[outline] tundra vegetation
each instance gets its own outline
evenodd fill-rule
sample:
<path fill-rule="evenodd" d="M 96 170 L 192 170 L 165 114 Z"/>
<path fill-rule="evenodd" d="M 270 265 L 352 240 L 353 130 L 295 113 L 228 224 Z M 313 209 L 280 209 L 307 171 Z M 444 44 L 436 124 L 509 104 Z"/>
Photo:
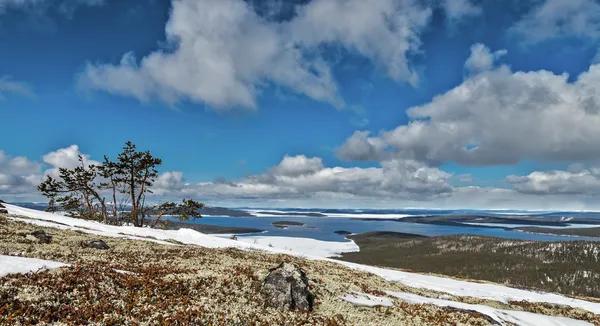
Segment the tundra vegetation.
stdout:
<path fill-rule="evenodd" d="M 120 225 L 126 223 L 139 227 L 147 226 L 154 227 L 162 225 L 162 218 L 166 216 L 174 216 L 182 220 L 188 220 L 192 218 L 201 218 L 199 211 L 205 205 L 192 199 L 183 199 L 181 203 L 165 202 L 150 206 L 146 201 L 146 196 L 152 193 L 152 188 L 155 180 L 158 176 L 158 167 L 162 164 L 162 160 L 153 156 L 150 151 L 139 151 L 133 143 L 127 142 L 123 148 L 122 152 L 117 155 L 117 160 L 113 161 L 105 154 L 103 162 L 98 165 L 86 163 L 82 156 L 79 156 L 79 165 L 74 168 L 60 168 L 58 177 L 47 175 L 45 180 L 38 186 L 38 190 L 49 199 L 47 211 L 54 212 L 61 210 L 67 212 L 70 216 L 101 221 L 108 224 L 115 224 Z"/>
<path fill-rule="evenodd" d="M 413 304 L 393 298 L 393 306 L 359 307 L 339 298 L 349 293 L 359 292 L 379 296 L 388 296 L 383 291 L 407 292 L 433 298 L 443 297 L 459 302 L 481 304 L 500 309 L 535 312 L 553 316 L 563 316 L 600 324 L 600 316 L 586 310 L 542 303 L 530 303 L 522 301 L 501 302 L 471 297 L 456 297 L 434 291 L 409 287 L 366 272 L 350 269 L 330 261 L 316 261 L 280 254 L 269 254 L 256 250 L 216 249 L 187 245 L 169 245 L 146 241 L 104 237 L 73 230 L 42 227 L 14 220 L 12 215 L 0 216 L 0 254 L 52 260 L 73 265 L 39 273 L 13 274 L 0 278 L 0 325 L 79 325 L 83 324 L 106 325 L 375 325 L 486 325 L 494 324 L 488 317 L 474 311 L 424 304 Z M 282 262 L 290 262 L 299 266 L 307 273 L 310 291 L 315 295 L 313 311 L 284 311 L 267 305 L 268 299 L 260 289 L 270 269 Z M 51 243 L 47 244 L 29 240 L 24 234 L 29 234 L 40 229 L 53 236 Z M 110 249 L 102 250 L 82 247 L 79 243 L 101 238 Z"/>

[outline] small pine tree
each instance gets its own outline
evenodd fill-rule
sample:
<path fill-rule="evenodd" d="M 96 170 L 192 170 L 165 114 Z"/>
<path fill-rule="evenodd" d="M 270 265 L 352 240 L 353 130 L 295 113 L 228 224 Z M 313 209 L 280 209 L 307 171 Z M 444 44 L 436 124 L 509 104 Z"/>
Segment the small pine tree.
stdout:
<path fill-rule="evenodd" d="M 153 193 L 150 189 L 158 175 L 157 167 L 162 164 L 162 160 L 151 155 L 150 151 L 137 151 L 136 145 L 129 141 L 123 146 L 123 151 L 118 156 L 117 166 L 120 173 L 115 179 L 116 183 L 123 185 L 123 192 L 127 194 L 131 201 L 131 219 L 135 226 L 143 226 L 145 217 L 143 203 L 142 201 L 147 193 Z"/>
<path fill-rule="evenodd" d="M 38 186 L 38 190 L 47 197 L 49 198 L 49 211 L 57 211 L 56 203 L 60 203 L 62 209 L 68 212 L 76 211 L 82 217 L 90 219 L 100 219 L 107 223 L 108 217 L 105 202 L 98 192 L 99 188 L 96 182 L 98 174 L 98 168 L 94 165 L 85 166 L 83 159 L 80 154 L 79 159 L 80 165 L 73 169 L 59 168 L 59 181 L 49 176 Z M 100 212 L 97 211 L 100 206 Z"/>
<path fill-rule="evenodd" d="M 188 220 L 192 218 L 201 218 L 199 211 L 205 205 L 191 199 L 184 199 L 182 203 L 166 202 L 155 206 L 145 207 L 146 195 L 152 193 L 151 188 L 158 175 L 157 167 L 162 164 L 162 159 L 153 157 L 150 151 L 138 151 L 135 145 L 129 141 L 125 145 L 116 162 L 111 161 L 108 156 L 104 156 L 104 162 L 100 165 L 85 165 L 81 156 L 79 156 L 80 165 L 73 169 L 59 168 L 59 179 L 49 176 L 38 186 L 38 190 L 49 199 L 48 211 L 58 211 L 57 204 L 72 215 L 92 219 L 97 219 L 107 223 L 112 220 L 116 223 L 122 222 L 123 218 L 128 219 L 136 226 L 141 227 L 146 225 L 146 217 L 152 218 L 150 226 L 155 228 L 164 216 L 176 216 L 181 220 Z M 131 208 L 130 212 L 123 212 L 119 215 L 117 207 L 117 194 L 121 194 L 127 198 L 120 203 L 130 201 Z M 108 212 L 105 199 L 100 195 L 108 191 L 112 196 L 112 219 L 108 219 Z"/>

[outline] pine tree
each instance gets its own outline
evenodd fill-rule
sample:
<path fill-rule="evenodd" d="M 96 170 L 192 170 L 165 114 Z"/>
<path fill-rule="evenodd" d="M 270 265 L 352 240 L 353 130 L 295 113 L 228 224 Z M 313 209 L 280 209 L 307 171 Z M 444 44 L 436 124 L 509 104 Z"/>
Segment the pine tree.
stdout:
<path fill-rule="evenodd" d="M 80 165 L 73 169 L 59 168 L 59 181 L 47 175 L 46 180 L 37 187 L 43 194 L 49 198 L 49 210 L 56 210 L 55 203 L 60 203 L 63 209 L 70 212 L 77 211 L 81 217 L 92 219 L 98 219 L 99 216 L 104 222 L 108 222 L 108 217 L 104 199 L 99 195 L 99 185 L 95 182 L 98 175 L 98 167 L 94 165 L 85 166 L 82 156 L 78 155 Z M 99 213 L 96 201 L 99 203 L 101 211 Z"/>
<path fill-rule="evenodd" d="M 151 155 L 150 151 L 137 151 L 136 145 L 128 141 L 123 148 L 122 153 L 118 154 L 118 167 L 121 174 L 116 177 L 116 182 L 125 186 L 123 190 L 128 195 L 131 201 L 131 215 L 132 221 L 135 226 L 144 226 L 145 218 L 143 203 L 142 201 L 147 193 L 153 193 L 150 189 L 158 175 L 157 167 L 162 164 L 162 160 Z"/>
<path fill-rule="evenodd" d="M 58 211 L 57 203 L 65 211 L 69 212 L 73 215 L 90 219 L 101 219 L 105 224 L 113 220 L 116 224 L 121 222 L 117 208 L 117 194 L 123 195 L 130 201 L 131 209 L 129 215 L 134 226 L 145 227 L 147 217 L 153 218 L 150 226 L 155 227 L 164 216 L 176 216 L 182 220 L 202 217 L 198 211 L 205 205 L 192 199 L 184 199 L 182 203 L 167 202 L 149 207 L 145 207 L 146 195 L 152 193 L 151 189 L 158 174 L 157 167 L 162 164 L 162 159 L 153 157 L 150 151 L 138 151 L 136 147 L 132 142 L 128 141 L 123 148 L 122 152 L 118 154 L 116 163 L 112 161 L 105 155 L 103 164 L 85 166 L 82 156 L 79 156 L 80 165 L 73 169 L 59 168 L 59 179 L 49 176 L 37 187 L 49 200 L 48 211 Z M 112 219 L 109 221 L 107 206 L 103 194 L 108 192 L 112 195 Z"/>
<path fill-rule="evenodd" d="M 115 222 L 118 222 L 117 199 L 117 192 L 119 192 L 119 186 L 118 177 L 123 174 L 120 164 L 110 161 L 108 157 L 104 154 L 104 161 L 102 165 L 98 167 L 99 174 L 104 180 L 100 184 L 101 189 L 105 189 L 111 191 L 112 197 L 112 215 Z"/>

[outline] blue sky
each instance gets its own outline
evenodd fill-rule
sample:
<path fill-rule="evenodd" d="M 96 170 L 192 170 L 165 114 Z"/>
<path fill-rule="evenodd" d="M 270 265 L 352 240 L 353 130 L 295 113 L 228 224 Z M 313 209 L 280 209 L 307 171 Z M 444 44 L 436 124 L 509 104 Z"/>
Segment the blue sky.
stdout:
<path fill-rule="evenodd" d="M 594 71 L 600 35 L 600 4 L 591 0 L 494 1 L 490 0 L 377 0 L 370 4 L 357 0 L 267 1 L 155 0 L 125 1 L 97 0 L 0 0 L 0 109 L 2 120 L 0 131 L 0 197 L 25 201 L 39 198 L 33 185 L 58 166 L 69 166 L 72 152 L 85 154 L 91 162 L 106 154 L 114 156 L 128 139 L 164 159 L 158 194 L 166 197 L 191 196 L 217 204 L 255 206 L 325 206 L 598 209 L 594 197 L 600 190 L 598 117 L 600 71 Z M 63 160 L 46 159 L 52 153 L 63 153 Z"/>

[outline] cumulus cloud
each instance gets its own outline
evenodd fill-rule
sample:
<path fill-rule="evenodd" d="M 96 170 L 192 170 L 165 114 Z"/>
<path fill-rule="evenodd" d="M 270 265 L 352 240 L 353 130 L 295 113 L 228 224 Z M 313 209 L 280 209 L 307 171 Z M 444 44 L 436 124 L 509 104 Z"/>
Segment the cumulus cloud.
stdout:
<path fill-rule="evenodd" d="M 442 2 L 442 6 L 445 11 L 447 17 L 451 20 L 457 20 L 466 16 L 474 16 L 478 15 L 482 13 L 482 8 L 474 4 L 469 0 L 446 0 Z"/>
<path fill-rule="evenodd" d="M 579 75 L 575 81 L 570 82 L 567 74 L 557 75 L 549 71 L 515 72 L 504 66 L 468 77 L 462 84 L 436 97 L 429 103 L 408 109 L 407 113 L 411 119 L 410 123 L 382 133 L 369 142 L 382 142 L 398 157 L 410 158 L 435 164 L 450 162 L 466 165 L 495 165 L 514 164 L 524 159 L 535 159 L 551 161 L 589 161 L 600 159 L 600 65 L 591 65 L 589 70 Z M 372 148 L 364 145 L 364 151 L 354 153 L 353 157 L 365 160 L 378 160 L 380 155 L 370 155 Z M 352 136 L 342 147 L 356 140 Z"/>
<path fill-rule="evenodd" d="M 102 90 L 115 94 L 135 97 L 143 102 L 156 98 L 171 104 L 184 100 L 206 104 L 217 109 L 228 109 L 234 107 L 255 108 L 259 90 L 272 84 L 280 85 L 294 92 L 340 107 L 343 103 L 338 94 L 337 87 L 328 64 L 321 54 L 322 45 L 335 45 L 369 58 L 385 70 L 392 79 L 416 84 L 418 76 L 408 63 L 408 56 L 416 52 L 420 45 L 419 34 L 429 21 L 431 11 L 416 0 L 315 0 L 296 8 L 296 14 L 288 21 L 275 21 L 262 17 L 246 2 L 239 0 L 173 0 L 173 9 L 166 27 L 167 40 L 174 50 L 158 50 L 137 61 L 132 53 L 125 54 L 119 64 L 88 64 L 78 79 L 79 86 L 88 90 Z"/>
<path fill-rule="evenodd" d="M 369 207 L 392 208 L 404 207 L 506 209 L 534 209 L 542 207 L 546 209 L 596 209 L 600 208 L 594 195 L 600 190 L 600 170 L 579 165 L 572 165 L 568 171 L 537 172 L 527 176 L 511 176 L 507 180 L 514 185 L 515 190 L 489 187 L 469 186 L 456 187 L 450 184 L 453 178 L 462 178 L 411 160 L 390 159 L 382 162 L 378 167 L 364 168 L 326 167 L 320 158 L 311 158 L 301 155 L 284 157 L 280 163 L 262 173 L 235 180 L 218 179 L 210 182 L 189 183 L 185 181 L 183 173 L 175 171 L 162 172 L 154 183 L 153 192 L 148 198 L 149 203 L 161 200 L 179 200 L 183 198 L 194 198 L 214 205 L 294 207 Z M 43 164 L 20 157 L 11 157 L 0 150 L 0 198 L 7 200 L 43 200 L 35 188 L 44 175 L 55 173 L 57 167 L 77 167 L 77 155 L 83 155 L 86 164 L 98 163 L 80 152 L 78 146 L 74 145 L 43 155 L 44 162 L 50 166 L 46 171 L 42 171 Z M 565 184 L 564 178 L 555 176 L 567 174 L 571 175 L 568 186 L 549 186 L 537 181 L 544 172 L 548 175 L 545 179 L 548 185 L 553 178 L 563 180 L 555 183 Z M 527 183 L 536 183 L 533 188 Z"/>
<path fill-rule="evenodd" d="M 24 157 L 11 157 L 2 150 L 0 150 L 0 195 L 20 193 L 32 193 L 40 180 L 41 166 L 39 163 L 33 162 Z"/>
<path fill-rule="evenodd" d="M 414 84 L 418 81 L 418 75 L 410 68 L 407 56 L 420 46 L 419 32 L 429 22 L 431 10 L 422 6 L 418 1 L 408 0 L 381 0 L 373 1 L 351 0 L 315 0 L 298 10 L 298 17 L 294 19 L 290 25 L 290 32 L 293 39 L 298 41 L 301 45 L 311 48 L 322 44 L 337 43 L 348 49 L 353 50 L 379 64 L 386 69 L 389 76 L 395 80 L 407 80 Z"/>
<path fill-rule="evenodd" d="M 43 161 L 51 166 L 51 168 L 47 169 L 44 174 L 49 175 L 57 179 L 59 175 L 59 168 L 63 168 L 72 169 L 76 167 L 80 166 L 79 157 L 81 155 L 83 162 L 85 166 L 94 165 L 100 165 L 100 162 L 90 159 L 90 155 L 84 154 L 80 152 L 78 145 L 71 145 L 71 146 L 54 151 L 50 152 L 43 156 Z"/>
<path fill-rule="evenodd" d="M 565 37 L 587 38 L 596 39 L 600 36 L 600 3 L 594 0 L 545 0 L 536 6 L 518 22 L 513 26 L 512 30 L 522 36 L 529 42 L 535 43 L 549 39 Z"/>
<path fill-rule="evenodd" d="M 384 160 L 389 153 L 385 151 L 387 146 L 382 139 L 375 137 L 369 137 L 370 133 L 369 131 L 356 131 L 352 136 L 347 139 L 341 147 L 337 150 L 336 154 L 340 159 L 350 161 L 370 161 L 368 160 L 379 161 Z"/>
<path fill-rule="evenodd" d="M 176 48 L 172 51 L 156 51 L 145 57 L 137 64 L 133 54 L 126 54 L 118 65 L 104 64 L 97 65 L 89 64 L 79 80 L 80 86 L 89 89 L 102 89 L 112 93 L 132 96 L 144 101 L 157 97 L 170 104 L 186 99 L 195 102 L 204 102 L 216 108 L 246 107 L 255 109 L 258 87 L 271 82 L 288 87 L 294 91 L 339 106 L 341 102 L 337 95 L 337 90 L 328 66 L 321 60 L 308 60 L 303 54 L 282 32 L 279 24 L 262 19 L 244 1 L 234 0 L 175 0 L 166 29 L 167 41 Z"/>
<path fill-rule="evenodd" d="M 4 76 L 0 78 L 0 99 L 4 99 L 4 94 L 8 93 L 32 97 L 35 95 L 32 89 L 25 83 L 12 80 L 9 76 Z"/>
<path fill-rule="evenodd" d="M 477 73 L 492 69 L 495 61 L 507 53 L 507 50 L 504 49 L 496 51 L 492 53 L 488 47 L 480 43 L 478 43 L 471 46 L 471 53 L 465 63 L 465 69 L 470 73 Z"/>
<path fill-rule="evenodd" d="M 507 181 L 513 184 L 514 188 L 521 193 L 532 194 L 562 194 L 585 195 L 596 195 L 600 193 L 600 168 L 585 168 L 579 165 L 570 167 L 568 171 L 559 170 L 545 171 L 537 171 L 525 176 L 516 176 L 512 175 L 507 177 Z"/>
<path fill-rule="evenodd" d="M 447 183 L 451 175 L 435 168 L 427 167 L 417 162 L 408 160 L 393 160 L 382 162 L 380 167 L 366 168 L 325 167 L 321 158 L 308 158 L 302 155 L 297 156 L 285 156 L 279 164 L 258 175 L 253 175 L 237 180 L 221 180 L 184 185 L 181 175 L 161 175 L 160 179 L 174 179 L 161 193 L 175 192 L 184 195 L 206 198 L 255 199 L 267 200 L 274 199 L 301 199 L 308 200 L 317 198 L 354 199 L 366 198 L 389 199 L 407 199 L 424 200 L 447 195 L 453 191 L 453 187 Z M 162 186 L 168 183 L 157 182 L 157 186 Z"/>

